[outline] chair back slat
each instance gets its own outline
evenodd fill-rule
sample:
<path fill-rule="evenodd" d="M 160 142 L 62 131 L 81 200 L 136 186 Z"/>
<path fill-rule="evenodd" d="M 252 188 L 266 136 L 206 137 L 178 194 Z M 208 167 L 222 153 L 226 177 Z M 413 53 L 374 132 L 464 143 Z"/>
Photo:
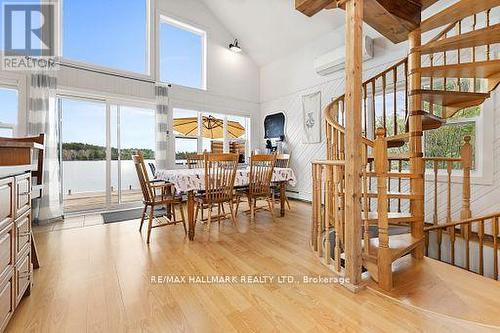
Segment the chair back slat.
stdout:
<path fill-rule="evenodd" d="M 204 158 L 205 176 L 205 197 L 208 204 L 212 203 L 228 201 L 233 198 L 233 191 L 238 161 L 238 155 L 229 153 L 213 154 L 205 154 Z"/>
<path fill-rule="evenodd" d="M 187 156 L 187 164 L 189 169 L 202 168 L 204 168 L 204 154 L 193 154 Z"/>
<path fill-rule="evenodd" d="M 132 155 L 132 159 L 133 159 L 136 170 L 143 195 L 145 202 L 154 202 L 154 195 L 144 161 L 144 158 L 142 152 L 138 151 L 136 155 Z"/>
<path fill-rule="evenodd" d="M 290 154 L 280 154 L 276 155 L 276 160 L 275 167 L 280 168 L 289 168 L 290 158 Z"/>
<path fill-rule="evenodd" d="M 273 172 L 275 166 L 276 160 L 276 155 L 252 155 L 250 164 L 249 191 L 250 195 L 255 196 L 269 196 L 271 193 L 271 184 Z"/>

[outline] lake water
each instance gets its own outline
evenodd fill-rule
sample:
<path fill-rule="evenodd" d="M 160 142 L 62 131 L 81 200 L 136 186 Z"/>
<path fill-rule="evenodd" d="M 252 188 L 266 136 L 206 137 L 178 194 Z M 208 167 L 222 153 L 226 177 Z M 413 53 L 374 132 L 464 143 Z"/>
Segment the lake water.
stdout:
<path fill-rule="evenodd" d="M 63 186 L 64 194 L 67 194 L 70 189 L 72 193 L 91 192 L 104 192 L 106 189 L 106 161 L 63 161 L 63 167 L 64 181 Z M 140 189 L 137 175 L 134 164 L 132 160 L 121 161 L 121 175 L 122 189 Z M 111 161 L 111 184 L 116 192 L 118 189 L 118 161 Z M 150 179 L 153 179 L 147 163 L 155 161 L 149 160 L 145 161 L 147 167 Z"/>

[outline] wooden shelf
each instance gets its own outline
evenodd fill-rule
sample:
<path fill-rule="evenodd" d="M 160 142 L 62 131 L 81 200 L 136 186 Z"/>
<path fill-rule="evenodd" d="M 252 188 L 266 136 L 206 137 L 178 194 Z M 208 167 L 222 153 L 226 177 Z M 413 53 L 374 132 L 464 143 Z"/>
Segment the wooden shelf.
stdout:
<path fill-rule="evenodd" d="M 454 50 L 474 47 L 497 43 L 500 42 L 500 23 L 492 26 L 470 32 L 464 34 L 451 37 L 434 41 L 419 47 L 417 49 L 422 55 Z"/>
<path fill-rule="evenodd" d="M 467 63 L 441 66 L 425 67 L 413 71 L 419 73 L 425 77 L 452 78 L 487 78 L 496 74 L 500 73 L 500 59 L 495 60 Z"/>

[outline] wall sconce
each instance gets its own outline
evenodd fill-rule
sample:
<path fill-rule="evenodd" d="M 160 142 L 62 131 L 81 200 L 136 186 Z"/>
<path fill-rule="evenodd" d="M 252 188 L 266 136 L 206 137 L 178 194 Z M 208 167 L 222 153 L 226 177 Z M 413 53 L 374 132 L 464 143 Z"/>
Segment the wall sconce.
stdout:
<path fill-rule="evenodd" d="M 237 53 L 243 52 L 242 51 L 242 50 L 239 45 L 239 43 L 237 39 L 235 39 L 234 42 L 229 44 L 229 49 L 234 52 Z"/>

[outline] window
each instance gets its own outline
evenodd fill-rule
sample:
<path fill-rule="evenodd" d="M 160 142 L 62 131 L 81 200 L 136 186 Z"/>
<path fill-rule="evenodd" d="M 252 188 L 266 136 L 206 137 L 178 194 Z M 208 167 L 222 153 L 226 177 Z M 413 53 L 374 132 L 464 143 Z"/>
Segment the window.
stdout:
<path fill-rule="evenodd" d="M 0 105 L 2 106 L 2 110 L 0 114 L 0 137 L 13 137 L 16 133 L 17 122 L 18 114 L 18 101 L 17 90 L 13 89 L 4 88 L 0 87 Z"/>
<path fill-rule="evenodd" d="M 160 81 L 188 87 L 202 89 L 206 89 L 206 77 L 205 73 L 206 55 L 206 33 L 203 31 L 171 19 L 162 18 L 160 29 Z"/>
<path fill-rule="evenodd" d="M 62 17 L 62 48 L 64 58 L 105 67 L 132 72 L 147 74 L 148 68 L 148 54 L 147 50 L 148 42 L 148 16 L 149 0 L 141 0 L 127 1 L 125 5 L 121 0 L 95 0 L 79 1 L 67 0 L 63 2 Z"/>
<path fill-rule="evenodd" d="M 460 157 L 460 151 L 463 144 L 465 135 L 471 136 L 471 140 L 473 159 L 473 168 L 475 168 L 475 150 L 476 128 L 476 123 L 481 111 L 481 107 L 477 106 L 460 111 L 447 120 L 446 124 L 438 129 L 425 132 L 425 155 L 429 157 Z M 456 164 L 453 168 L 460 168 L 460 165 Z"/>
<path fill-rule="evenodd" d="M 196 111 L 174 108 L 173 130 L 175 135 L 175 155 L 177 165 L 185 165 L 187 156 L 191 154 L 195 154 L 199 152 L 223 152 L 225 146 L 227 151 L 240 154 L 240 162 L 244 162 L 250 148 L 250 118 L 243 116 L 228 115 L 212 113 L 205 113 Z"/>

